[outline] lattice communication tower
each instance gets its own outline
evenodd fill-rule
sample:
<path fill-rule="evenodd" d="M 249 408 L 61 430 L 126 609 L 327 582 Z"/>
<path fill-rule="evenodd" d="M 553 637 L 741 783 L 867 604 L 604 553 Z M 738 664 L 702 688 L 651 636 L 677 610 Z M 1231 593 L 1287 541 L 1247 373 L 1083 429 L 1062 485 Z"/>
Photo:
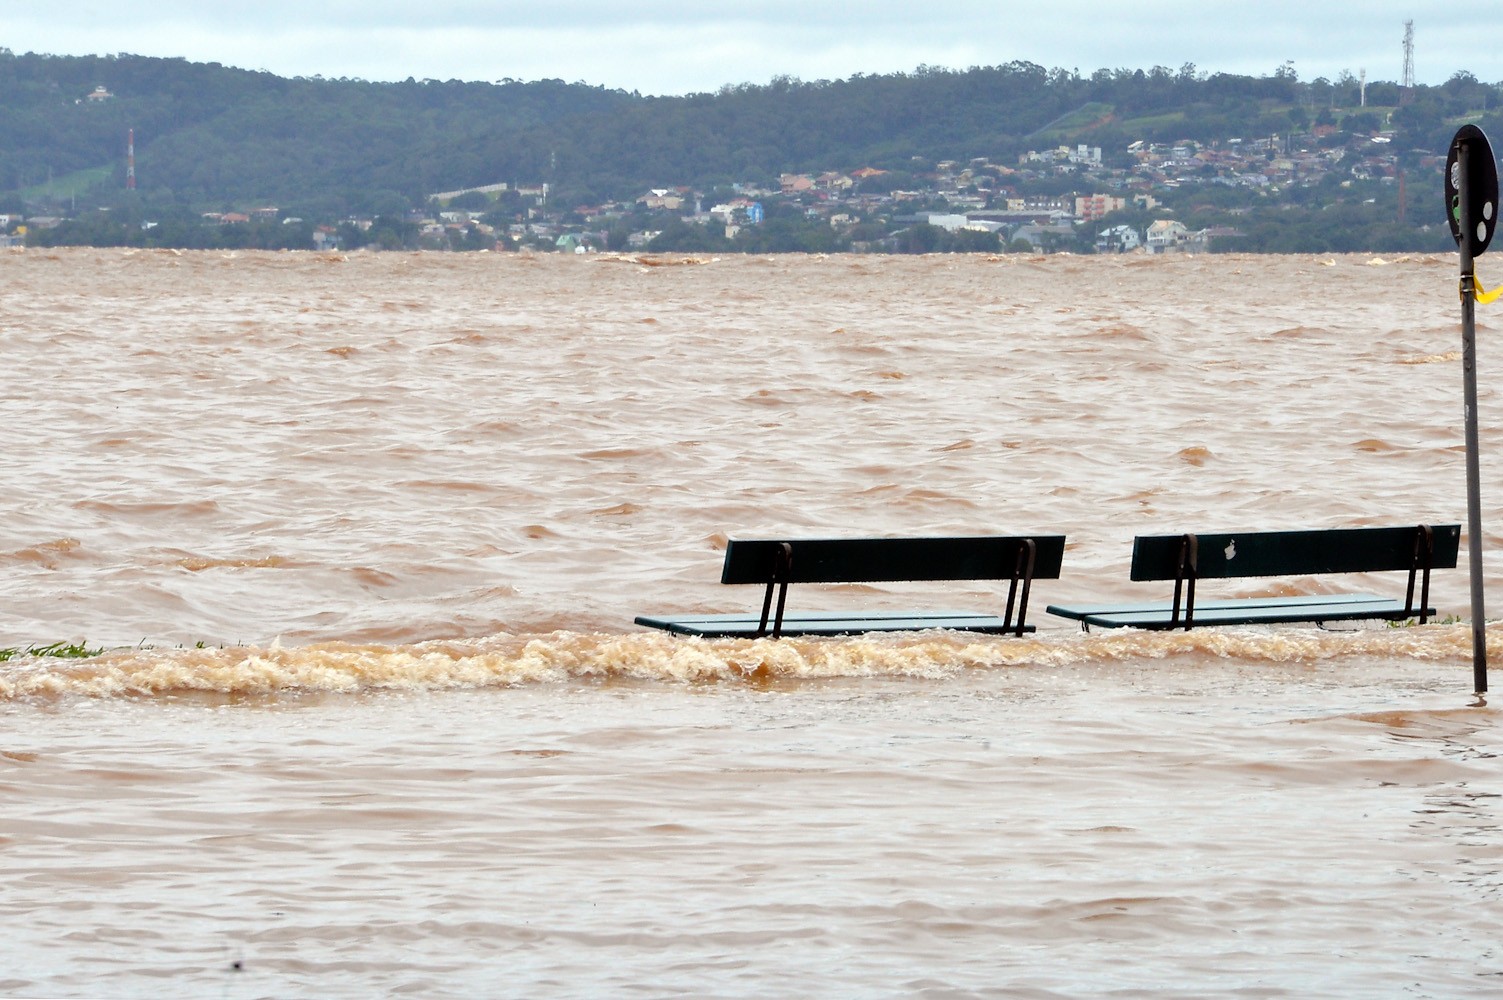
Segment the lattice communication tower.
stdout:
<path fill-rule="evenodd" d="M 1415 85 L 1414 76 L 1413 54 L 1414 40 L 1414 24 L 1413 20 L 1406 20 L 1405 25 L 1405 30 L 1403 42 L 1404 55 L 1401 90 L 1401 103 L 1407 103 L 1412 96 L 1412 92 Z"/>

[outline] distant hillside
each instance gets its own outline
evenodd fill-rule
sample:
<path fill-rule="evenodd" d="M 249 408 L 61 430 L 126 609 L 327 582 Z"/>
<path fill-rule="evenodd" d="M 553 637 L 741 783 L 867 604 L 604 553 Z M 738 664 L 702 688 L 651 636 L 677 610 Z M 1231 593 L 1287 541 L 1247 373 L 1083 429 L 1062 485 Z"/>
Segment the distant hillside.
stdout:
<path fill-rule="evenodd" d="M 1442 87 L 1420 87 L 1402 103 L 1394 83 L 1368 82 L 1365 108 L 1356 79 L 1301 82 L 1288 70 L 1260 78 L 1196 73 L 1195 69 L 1101 70 L 1087 77 L 1022 62 L 957 71 L 924 68 L 908 73 L 809 83 L 786 79 L 679 98 L 652 97 L 559 81 L 484 83 L 427 80 L 393 83 L 280 77 L 210 64 L 136 56 L 58 57 L 0 51 L 0 199 L 13 204 L 65 179 L 74 194 L 123 188 L 125 136 L 134 128 L 140 198 L 215 210 L 266 204 L 318 214 L 418 203 L 429 193 L 497 182 L 550 185 L 560 198 L 578 205 L 634 196 L 649 187 L 774 181 L 780 173 L 871 167 L 911 171 L 917 162 L 983 157 L 1002 163 L 1031 148 L 1079 142 L 1102 146 L 1108 157 L 1121 156 L 1130 142 L 1263 137 L 1347 124 L 1394 129 L 1394 150 L 1444 149 L 1459 119 L 1499 123 L 1500 92 L 1462 72 Z"/>
<path fill-rule="evenodd" d="M 135 129 L 137 174 L 143 186 L 197 204 L 268 202 L 361 202 L 384 190 L 410 199 L 428 191 L 496 180 L 501 168 L 482 151 L 505 147 L 511 137 L 581 118 L 619 112 L 643 100 L 632 95 L 555 81 L 493 84 L 430 81 L 383 84 L 348 80 L 292 79 L 181 60 L 130 56 L 90 57 L 19 56 L 0 51 L 0 192 L 22 190 L 57 177 L 104 166 L 122 181 L 127 130 Z M 98 87 L 112 96 L 90 99 Z"/>

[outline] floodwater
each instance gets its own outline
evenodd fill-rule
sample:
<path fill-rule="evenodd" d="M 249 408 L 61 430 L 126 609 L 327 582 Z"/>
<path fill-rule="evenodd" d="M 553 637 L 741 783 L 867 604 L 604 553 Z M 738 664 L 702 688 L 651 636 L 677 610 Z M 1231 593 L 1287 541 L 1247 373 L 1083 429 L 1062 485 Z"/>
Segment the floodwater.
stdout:
<path fill-rule="evenodd" d="M 1503 997 L 1503 734 L 1497 710 L 1472 695 L 1467 563 L 1434 576 L 1438 624 L 1084 633 L 1043 606 L 1143 595 L 1126 574 L 1134 534 L 1466 521 L 1457 268 L 1453 257 L 677 257 L 21 251 L 0 255 L 0 340 L 10 373 L 0 400 L 0 647 L 80 641 L 109 650 L 89 660 L 18 657 L 0 665 L 0 996 Z M 717 584 L 726 537 L 966 534 L 1067 534 L 1063 578 L 1034 584 L 1030 638 L 927 634 L 803 640 L 685 640 L 634 627 L 636 613 L 747 610 L 761 593 Z M 1499 320 L 1481 306 L 1478 339 L 1487 597 L 1501 596 Z M 794 608 L 999 608 L 1006 586 L 964 583 L 794 588 Z M 1401 574 L 1223 583 L 1235 594 L 1361 589 L 1401 595 Z"/>

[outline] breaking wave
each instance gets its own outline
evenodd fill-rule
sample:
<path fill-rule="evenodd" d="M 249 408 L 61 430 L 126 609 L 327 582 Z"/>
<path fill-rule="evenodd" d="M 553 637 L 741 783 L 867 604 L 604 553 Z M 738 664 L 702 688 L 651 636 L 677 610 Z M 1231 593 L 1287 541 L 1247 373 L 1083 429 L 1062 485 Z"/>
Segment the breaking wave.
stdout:
<path fill-rule="evenodd" d="M 1469 625 L 1434 624 L 1404 628 L 1369 628 L 1344 631 L 1304 628 L 1273 630 L 1238 629 L 1167 632 L 1136 631 L 1018 637 L 994 637 L 937 632 L 841 638 L 702 639 L 653 634 L 588 634 L 561 632 L 391 646 L 332 642 L 289 648 L 280 646 L 111 651 L 89 659 L 21 658 L 0 666 L 0 697 L 7 700 L 144 697 L 202 694 L 235 696 L 473 689 L 564 683 L 626 681 L 674 684 L 723 683 L 772 683 L 867 678 L 944 680 L 969 670 L 1096 667 L 1169 661 L 1188 669 L 1232 662 L 1278 665 L 1399 659 L 1467 663 L 1471 654 Z M 1503 632 L 1489 638 L 1503 653 Z"/>

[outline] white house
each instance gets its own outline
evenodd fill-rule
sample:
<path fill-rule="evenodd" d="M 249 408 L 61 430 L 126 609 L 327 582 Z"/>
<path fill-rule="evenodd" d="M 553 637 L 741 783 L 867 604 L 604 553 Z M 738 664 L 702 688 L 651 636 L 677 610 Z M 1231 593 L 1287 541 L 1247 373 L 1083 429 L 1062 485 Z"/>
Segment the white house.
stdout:
<path fill-rule="evenodd" d="M 1142 239 L 1137 229 L 1127 225 L 1120 225 L 1103 230 L 1096 238 L 1095 245 L 1097 253 L 1124 253 L 1139 248 L 1142 244 Z"/>
<path fill-rule="evenodd" d="M 1151 224 L 1147 231 L 1146 244 L 1150 253 L 1162 253 L 1176 251 L 1188 238 L 1188 230 L 1184 225 L 1174 220 L 1158 220 Z"/>

